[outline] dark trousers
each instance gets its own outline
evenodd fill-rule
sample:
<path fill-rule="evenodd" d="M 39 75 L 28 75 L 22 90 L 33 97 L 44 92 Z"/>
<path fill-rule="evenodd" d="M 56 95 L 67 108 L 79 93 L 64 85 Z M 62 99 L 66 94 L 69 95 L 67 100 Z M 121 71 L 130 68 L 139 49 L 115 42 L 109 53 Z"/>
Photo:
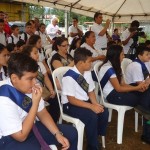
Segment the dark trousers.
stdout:
<path fill-rule="evenodd" d="M 34 134 L 31 130 L 31 132 L 28 137 L 24 142 L 19 142 L 14 139 L 10 136 L 2 137 L 4 138 L 0 139 L 0 150 L 41 150 L 41 147 L 39 143 L 34 135 Z M 70 143 L 70 147 L 69 150 L 77 150 L 77 133 L 76 129 L 72 126 L 68 125 L 58 125 L 58 128 L 63 132 L 64 136 L 68 139 Z M 44 139 L 48 145 L 53 145 L 53 144 L 57 146 L 59 144 L 53 134 L 51 134 L 47 128 L 39 121 L 36 124 L 36 125 L 39 130 L 39 131 Z"/>
<path fill-rule="evenodd" d="M 114 90 L 106 97 L 108 98 L 106 98 L 108 102 L 113 104 L 120 105 L 131 106 L 133 107 L 139 104 L 140 97 L 139 96 L 139 92 L 118 92 L 115 90 Z"/>
<path fill-rule="evenodd" d="M 55 123 L 57 123 L 59 119 L 60 115 L 60 110 L 58 100 L 56 95 L 54 98 L 50 98 L 47 102 L 51 105 L 47 107 L 48 112 L 50 113 Z"/>
<path fill-rule="evenodd" d="M 106 130 L 108 123 L 108 111 L 105 107 L 105 111 L 103 113 L 97 114 L 92 111 L 92 110 L 85 108 L 79 107 L 72 105 L 69 103 L 63 105 L 63 109 L 64 113 L 69 115 L 70 116 L 80 119 L 85 125 L 85 130 L 87 138 L 88 149 L 91 150 L 98 150 L 98 135 L 106 136 Z"/>

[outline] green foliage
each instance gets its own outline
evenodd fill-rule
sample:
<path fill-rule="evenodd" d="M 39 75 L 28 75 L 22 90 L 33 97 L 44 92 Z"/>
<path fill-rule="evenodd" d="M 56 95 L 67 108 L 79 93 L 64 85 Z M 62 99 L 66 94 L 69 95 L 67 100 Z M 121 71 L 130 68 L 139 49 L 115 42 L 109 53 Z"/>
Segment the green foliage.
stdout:
<path fill-rule="evenodd" d="M 30 20 L 31 19 L 35 17 L 37 17 L 41 19 L 42 20 L 44 19 L 45 15 L 56 15 L 58 17 L 59 21 L 59 26 L 64 26 L 65 22 L 65 11 L 63 10 L 61 10 L 53 8 L 44 8 L 43 6 L 28 4 L 30 16 Z M 70 14 L 69 23 L 70 25 L 72 21 L 72 17 L 77 17 L 79 21 L 79 24 L 84 24 L 84 22 L 92 22 L 93 20 L 93 18 L 81 15 L 71 12 Z"/>

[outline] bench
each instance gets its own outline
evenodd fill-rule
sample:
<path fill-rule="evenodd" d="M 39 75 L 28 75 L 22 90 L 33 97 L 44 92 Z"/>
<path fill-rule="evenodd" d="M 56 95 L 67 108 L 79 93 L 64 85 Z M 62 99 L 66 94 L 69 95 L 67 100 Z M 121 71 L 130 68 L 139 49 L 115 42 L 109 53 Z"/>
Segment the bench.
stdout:
<path fill-rule="evenodd" d="M 135 107 L 134 106 L 134 110 L 138 113 L 144 116 L 145 119 L 150 120 L 150 110 L 145 110 L 145 108 L 139 105 Z"/>

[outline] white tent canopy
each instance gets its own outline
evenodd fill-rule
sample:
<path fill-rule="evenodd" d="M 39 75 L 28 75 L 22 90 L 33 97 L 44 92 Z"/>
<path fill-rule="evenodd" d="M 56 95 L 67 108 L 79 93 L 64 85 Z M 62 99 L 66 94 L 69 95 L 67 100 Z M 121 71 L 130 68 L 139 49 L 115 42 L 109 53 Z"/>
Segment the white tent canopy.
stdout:
<path fill-rule="evenodd" d="M 43 6 L 56 8 L 71 11 L 80 14 L 93 17 L 94 13 L 98 11 L 99 11 L 104 14 L 104 20 L 109 18 L 110 19 L 114 20 L 116 22 L 131 22 L 132 20 L 149 21 L 150 19 L 150 0 L 13 0 L 27 3 L 31 3 L 41 5 Z"/>

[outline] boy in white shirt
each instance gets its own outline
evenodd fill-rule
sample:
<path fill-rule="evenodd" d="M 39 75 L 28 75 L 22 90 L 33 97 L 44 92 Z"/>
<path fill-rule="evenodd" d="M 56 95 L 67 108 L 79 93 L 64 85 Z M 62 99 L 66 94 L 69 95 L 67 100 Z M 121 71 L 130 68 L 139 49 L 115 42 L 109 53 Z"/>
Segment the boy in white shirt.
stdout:
<path fill-rule="evenodd" d="M 22 33 L 20 39 L 24 40 L 24 41 L 26 44 L 28 40 L 32 34 L 31 23 L 29 22 L 28 21 L 25 25 L 25 32 Z"/>
<path fill-rule="evenodd" d="M 45 108 L 43 99 L 41 98 L 42 92 L 42 88 L 36 84 L 36 79 L 37 75 L 38 65 L 35 60 L 34 60 L 28 56 L 21 53 L 13 53 L 10 58 L 8 64 L 8 68 L 9 78 L 6 82 L 6 84 L 0 87 L 0 121 L 1 119 L 0 128 L 0 149 L 7 150 L 42 150 L 44 145 L 48 149 L 49 145 L 54 144 L 58 146 L 59 142 L 64 150 L 70 149 L 73 150 L 77 150 L 77 133 L 74 127 L 65 125 L 58 125 L 58 128 Z M 35 122 L 37 116 L 40 121 Z M 65 135 L 68 139 L 68 140 L 64 137 Z"/>
<path fill-rule="evenodd" d="M 80 119 L 85 125 L 85 129 L 87 137 L 87 149 L 90 150 L 99 150 L 98 143 L 98 135 L 104 136 L 106 135 L 106 131 L 108 120 L 108 111 L 101 105 L 97 102 L 96 97 L 94 91 L 93 91 L 95 87 L 94 83 L 92 79 L 91 73 L 90 71 L 92 62 L 91 61 L 92 57 L 92 53 L 88 50 L 85 48 L 79 48 L 75 51 L 74 60 L 75 65 L 71 70 L 67 71 L 62 80 L 62 95 L 63 111 L 70 116 Z"/>
<path fill-rule="evenodd" d="M 145 64 L 146 61 L 147 63 L 150 59 L 150 57 L 149 53 L 150 49 L 147 47 L 143 46 L 139 46 L 136 50 L 136 53 L 137 59 L 135 59 L 132 63 L 128 65 L 125 74 L 126 80 L 128 84 L 134 85 L 138 85 L 142 82 L 147 82 L 148 85 L 150 85 L 150 74 Z M 149 111 L 150 109 L 150 88 L 148 88 L 145 92 L 141 93 L 140 91 L 139 95 L 141 100 L 140 101 L 140 105 L 142 105 L 144 109 Z M 150 144 L 150 121 L 149 121 L 144 118 L 143 133 L 143 135 L 141 137 L 142 140 L 147 143 Z"/>
<path fill-rule="evenodd" d="M 16 25 L 12 25 L 11 27 L 12 33 L 10 37 L 8 37 L 8 43 L 11 43 L 16 44 L 19 40 L 19 27 Z"/>

